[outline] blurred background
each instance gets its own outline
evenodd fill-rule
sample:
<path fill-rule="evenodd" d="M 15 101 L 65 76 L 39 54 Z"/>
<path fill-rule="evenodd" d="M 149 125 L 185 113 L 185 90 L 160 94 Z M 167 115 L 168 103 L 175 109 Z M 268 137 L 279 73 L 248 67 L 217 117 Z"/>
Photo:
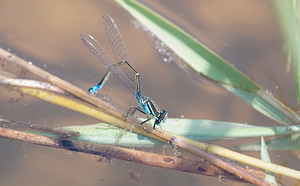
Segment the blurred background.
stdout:
<path fill-rule="evenodd" d="M 85 32 L 94 36 L 109 53 L 113 56 L 102 26 L 102 14 L 109 14 L 116 22 L 127 46 L 136 70 L 140 73 L 143 87 L 148 96 L 157 102 L 161 109 L 168 110 L 170 118 L 187 118 L 237 122 L 256 125 L 273 126 L 278 124 L 255 111 L 243 101 L 220 87 L 200 82 L 171 63 L 164 63 L 155 48 L 155 43 L 148 33 L 134 26 L 132 17 L 113 1 L 96 1 L 64 0 L 42 1 L 0 0 L 0 47 L 5 49 L 57 76 L 85 90 L 98 83 L 106 71 L 105 67 L 92 55 L 80 40 L 80 33 Z M 144 0 L 140 1 L 186 31 L 233 65 L 286 105 L 295 111 L 299 109 L 296 99 L 296 84 L 292 72 L 286 72 L 287 59 L 276 15 L 271 0 L 254 0 L 250 1 L 240 0 L 190 0 L 182 1 L 160 0 Z M 230 182 L 220 183 L 217 179 L 116 160 L 98 162 L 99 157 L 53 149 L 4 139 L 0 139 L 0 185 L 140 185 L 210 185 L 219 183 L 223 185 L 244 185 Z M 83 125 L 96 123 L 100 121 L 66 109 L 28 96 L 23 96 L 16 92 L 0 87 L 0 115 L 6 118 L 51 126 Z M 128 108 L 132 105 L 137 105 L 135 98 L 127 88 L 116 77 L 112 77 L 101 91 L 112 98 L 112 102 Z M 271 152 L 271 159 L 275 163 L 299 169 L 300 165 L 293 163 L 298 160 L 298 155 L 291 152 Z M 213 142 L 223 146 L 230 146 L 233 142 Z M 259 157 L 259 153 L 248 153 L 252 156 Z M 135 179 L 129 175 L 134 175 L 139 178 Z"/>

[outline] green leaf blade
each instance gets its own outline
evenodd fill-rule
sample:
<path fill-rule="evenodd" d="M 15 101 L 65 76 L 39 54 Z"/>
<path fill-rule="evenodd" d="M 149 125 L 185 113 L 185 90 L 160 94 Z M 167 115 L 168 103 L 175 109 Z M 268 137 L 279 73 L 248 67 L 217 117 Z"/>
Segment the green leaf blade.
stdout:
<path fill-rule="evenodd" d="M 297 114 L 281 103 L 276 99 L 264 91 L 255 83 L 231 65 L 224 60 L 181 29 L 161 17 L 143 5 L 135 1 L 129 0 L 114 0 L 119 4 L 144 25 L 170 48 L 180 57 L 184 60 L 189 68 L 196 73 L 201 75 L 217 83 L 244 100 L 254 108 L 268 117 L 286 125 L 295 125 L 300 123 L 300 120 Z"/>
<path fill-rule="evenodd" d="M 263 137 L 261 137 L 261 159 L 267 162 L 271 163 L 271 162 L 268 151 L 267 152 L 267 148 Z M 265 171 L 267 172 L 267 174 L 264 180 L 277 186 L 278 185 L 275 177 L 273 173 L 269 171 Z"/>
<path fill-rule="evenodd" d="M 292 130 L 285 127 L 265 127 L 249 125 L 237 123 L 217 121 L 207 120 L 179 119 L 169 118 L 166 123 L 162 124 L 162 129 L 172 133 L 192 139 L 204 141 L 205 140 L 216 140 L 237 139 L 250 137 L 271 136 L 292 134 L 300 131 L 300 126 L 294 126 Z M 107 144 L 111 145 L 116 144 L 120 146 L 133 147 L 152 147 L 155 145 L 159 145 L 164 144 L 160 141 L 113 126 L 103 123 L 99 124 L 76 126 L 70 126 L 62 127 L 62 129 L 80 133 L 79 141 L 83 141 L 102 144 Z"/>

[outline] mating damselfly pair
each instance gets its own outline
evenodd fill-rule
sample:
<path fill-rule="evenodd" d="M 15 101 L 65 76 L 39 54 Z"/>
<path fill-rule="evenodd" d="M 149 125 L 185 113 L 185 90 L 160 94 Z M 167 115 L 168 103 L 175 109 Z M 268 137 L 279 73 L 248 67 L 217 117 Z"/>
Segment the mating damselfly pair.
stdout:
<path fill-rule="evenodd" d="M 105 66 L 108 70 L 104 76 L 98 84 L 89 89 L 89 93 L 94 94 L 105 84 L 112 72 L 135 94 L 137 100 L 141 107 L 131 107 L 128 112 L 127 115 L 132 109 L 140 111 L 142 113 L 147 115 L 147 119 L 140 124 L 143 124 L 153 118 L 156 118 L 153 127 L 154 130 L 156 125 L 159 125 L 165 121 L 167 117 L 167 111 L 163 110 L 159 111 L 159 110 L 151 99 L 145 95 L 144 91 L 142 90 L 138 72 L 134 69 L 131 63 L 127 49 L 119 31 L 113 19 L 107 15 L 103 15 L 103 23 L 105 32 L 111 47 L 118 61 L 119 62 L 115 63 L 114 62 L 97 40 L 90 35 L 86 33 L 81 33 L 81 38 L 84 43 L 89 49 Z"/>

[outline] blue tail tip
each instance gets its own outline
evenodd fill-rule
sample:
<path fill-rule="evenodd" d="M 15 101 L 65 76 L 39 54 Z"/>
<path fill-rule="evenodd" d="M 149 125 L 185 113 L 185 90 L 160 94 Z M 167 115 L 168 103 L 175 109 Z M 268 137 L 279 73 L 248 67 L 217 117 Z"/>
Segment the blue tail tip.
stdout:
<path fill-rule="evenodd" d="M 97 85 L 95 86 L 94 86 L 87 91 L 92 94 L 93 94 L 99 90 L 99 86 Z"/>

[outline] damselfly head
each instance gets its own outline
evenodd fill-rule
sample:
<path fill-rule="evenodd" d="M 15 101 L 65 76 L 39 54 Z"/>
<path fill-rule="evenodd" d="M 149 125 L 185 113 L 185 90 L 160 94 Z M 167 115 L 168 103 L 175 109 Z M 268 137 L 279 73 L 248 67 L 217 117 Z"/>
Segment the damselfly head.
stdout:
<path fill-rule="evenodd" d="M 156 115 L 155 124 L 160 125 L 160 124 L 165 122 L 167 118 L 168 112 L 164 110 L 162 110 Z"/>

